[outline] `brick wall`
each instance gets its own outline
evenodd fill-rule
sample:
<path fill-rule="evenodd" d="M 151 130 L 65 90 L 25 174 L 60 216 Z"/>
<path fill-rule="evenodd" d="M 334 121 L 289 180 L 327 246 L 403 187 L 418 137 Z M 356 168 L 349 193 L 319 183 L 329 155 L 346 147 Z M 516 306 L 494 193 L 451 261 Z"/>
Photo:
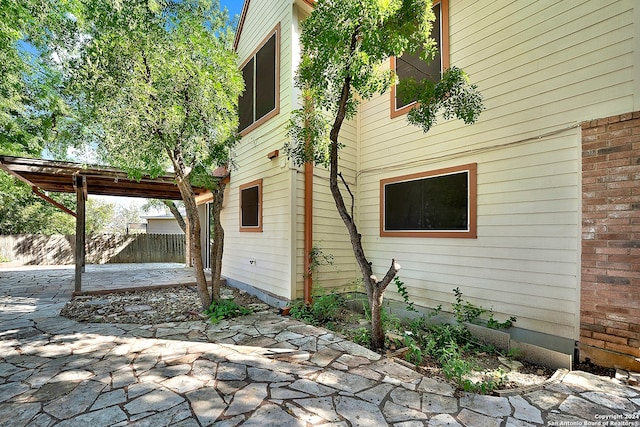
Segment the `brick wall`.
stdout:
<path fill-rule="evenodd" d="M 597 364 L 635 370 L 640 370 L 640 111 L 582 123 L 582 260 L 580 356 L 582 360 L 588 357 Z"/>

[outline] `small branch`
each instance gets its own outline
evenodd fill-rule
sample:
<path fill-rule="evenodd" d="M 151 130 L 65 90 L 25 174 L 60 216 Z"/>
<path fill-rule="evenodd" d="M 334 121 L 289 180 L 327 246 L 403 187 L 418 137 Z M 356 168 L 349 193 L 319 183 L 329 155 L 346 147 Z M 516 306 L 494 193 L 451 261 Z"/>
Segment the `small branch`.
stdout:
<path fill-rule="evenodd" d="M 384 291 L 393 279 L 397 274 L 401 267 L 396 261 L 395 259 L 392 259 L 391 265 L 388 271 L 381 281 L 376 283 L 376 286 L 380 292 L 384 292 Z"/>
<path fill-rule="evenodd" d="M 355 198 L 352 192 L 351 191 L 349 186 L 344 178 L 342 173 L 341 172 L 337 174 L 341 179 L 351 198 L 351 210 L 350 208 L 351 214 L 351 218 L 354 219 L 354 210 Z"/>

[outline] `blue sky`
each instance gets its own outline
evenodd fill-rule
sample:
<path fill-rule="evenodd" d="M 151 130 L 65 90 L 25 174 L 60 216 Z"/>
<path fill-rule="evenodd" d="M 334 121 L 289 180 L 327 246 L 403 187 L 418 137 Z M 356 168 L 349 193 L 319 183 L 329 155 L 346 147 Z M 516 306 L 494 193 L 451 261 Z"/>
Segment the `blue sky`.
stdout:
<path fill-rule="evenodd" d="M 235 14 L 240 15 L 244 1 L 245 0 L 220 0 L 220 4 L 221 8 L 227 7 L 226 8 L 228 9 L 230 17 L 233 17 Z"/>

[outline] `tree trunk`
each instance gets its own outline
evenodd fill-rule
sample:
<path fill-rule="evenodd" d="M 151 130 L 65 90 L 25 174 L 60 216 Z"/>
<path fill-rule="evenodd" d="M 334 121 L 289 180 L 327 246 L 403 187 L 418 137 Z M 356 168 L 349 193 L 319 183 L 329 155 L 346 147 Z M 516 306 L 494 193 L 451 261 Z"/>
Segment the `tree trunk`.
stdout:
<path fill-rule="evenodd" d="M 226 184 L 221 181 L 218 185 L 218 189 L 212 190 L 214 196 L 212 204 L 213 210 L 212 215 L 214 230 L 213 242 L 211 248 L 212 278 L 212 298 L 215 302 L 220 299 L 221 276 L 222 262 L 224 242 L 224 230 L 221 223 L 220 218 Z"/>
<path fill-rule="evenodd" d="M 338 138 L 341 127 L 346 116 L 346 107 L 350 94 L 351 77 L 346 76 L 342 89 L 337 114 L 330 133 L 330 189 L 338 211 L 349 233 L 354 255 L 363 275 L 364 285 L 366 289 L 372 317 L 371 341 L 373 349 L 381 349 L 384 345 L 384 332 L 381 320 L 381 312 L 384 292 L 401 267 L 393 259 L 389 270 L 380 282 L 373 273 L 371 264 L 366 258 L 362 244 L 361 236 L 357 229 L 354 218 L 348 212 L 338 185 Z M 352 35 L 351 52 L 355 50 L 358 34 L 358 30 Z"/>
<path fill-rule="evenodd" d="M 200 237 L 201 233 L 201 229 L 195 196 L 188 177 L 177 177 L 177 184 L 184 201 L 187 219 L 187 226 L 192 258 L 197 287 L 203 310 L 207 309 L 211 303 L 211 297 L 209 294 L 202 257 L 201 241 Z"/>
<path fill-rule="evenodd" d="M 196 280 L 197 287 L 203 310 L 206 310 L 211 305 L 211 297 L 209 294 L 202 257 L 201 238 L 201 228 L 195 195 L 189 179 L 189 175 L 191 168 L 186 167 L 179 147 L 173 150 L 167 148 L 167 153 L 173 165 L 178 188 L 181 194 L 185 206 L 186 216 L 186 221 L 188 232 L 186 235 L 187 246 L 190 256 L 187 260 L 192 261 Z"/>
<path fill-rule="evenodd" d="M 185 233 L 185 263 L 187 267 L 193 267 L 192 249 L 191 240 L 191 236 L 189 224 L 190 220 L 187 213 L 187 217 L 185 220 L 187 230 Z"/>
<path fill-rule="evenodd" d="M 187 233 L 187 229 L 185 221 L 180 212 L 175 204 L 172 200 L 162 200 L 162 202 L 170 211 L 176 220 L 179 226 L 185 234 Z"/>

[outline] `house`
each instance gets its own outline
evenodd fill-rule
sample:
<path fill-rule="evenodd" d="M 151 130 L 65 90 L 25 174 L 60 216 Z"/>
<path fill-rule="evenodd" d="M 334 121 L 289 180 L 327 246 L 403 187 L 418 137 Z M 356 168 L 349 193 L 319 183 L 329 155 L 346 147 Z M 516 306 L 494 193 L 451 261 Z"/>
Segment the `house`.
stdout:
<path fill-rule="evenodd" d="M 472 304 L 492 309 L 496 318 L 518 317 L 510 337 L 519 343 L 607 365 L 639 370 L 640 343 L 640 6 L 634 0 L 606 1 L 471 2 L 464 0 L 440 0 L 435 3 L 440 50 L 439 67 L 456 66 L 465 70 L 482 93 L 486 109 L 474 125 L 442 120 L 427 133 L 406 123 L 406 107 L 393 91 L 363 102 L 355 119 L 342 126 L 341 170 L 355 198 L 354 210 L 365 250 L 377 274 L 384 274 L 392 257 L 402 265 L 400 276 L 417 306 L 450 309 L 456 286 Z M 234 151 L 235 168 L 226 191 L 222 217 L 225 234 L 223 273 L 230 284 L 248 289 L 274 304 L 305 297 L 312 287 L 351 289 L 359 275 L 346 230 L 338 215 L 328 188 L 328 172 L 320 167 L 296 167 L 280 152 L 287 139 L 285 127 L 292 111 L 301 105 L 292 81 L 300 56 L 300 23 L 312 10 L 312 0 L 245 0 L 235 43 L 247 89 L 240 99 L 240 128 L 243 138 Z M 434 221 L 414 218 L 416 197 L 434 189 L 453 192 L 463 202 L 444 225 L 433 226 Z M 313 247 L 334 258 L 333 264 L 320 266 L 311 284 L 306 260 Z M 388 61 L 401 75 L 412 63 L 409 56 Z M 391 285 L 385 297 L 400 300 Z M 418 216 L 429 217 L 433 212 L 421 207 Z"/>
<path fill-rule="evenodd" d="M 150 215 L 142 216 L 142 218 L 146 220 L 146 234 L 184 234 L 184 231 L 180 227 L 176 219 L 173 215 L 166 215 Z M 203 212 L 199 212 L 200 215 Z"/>

